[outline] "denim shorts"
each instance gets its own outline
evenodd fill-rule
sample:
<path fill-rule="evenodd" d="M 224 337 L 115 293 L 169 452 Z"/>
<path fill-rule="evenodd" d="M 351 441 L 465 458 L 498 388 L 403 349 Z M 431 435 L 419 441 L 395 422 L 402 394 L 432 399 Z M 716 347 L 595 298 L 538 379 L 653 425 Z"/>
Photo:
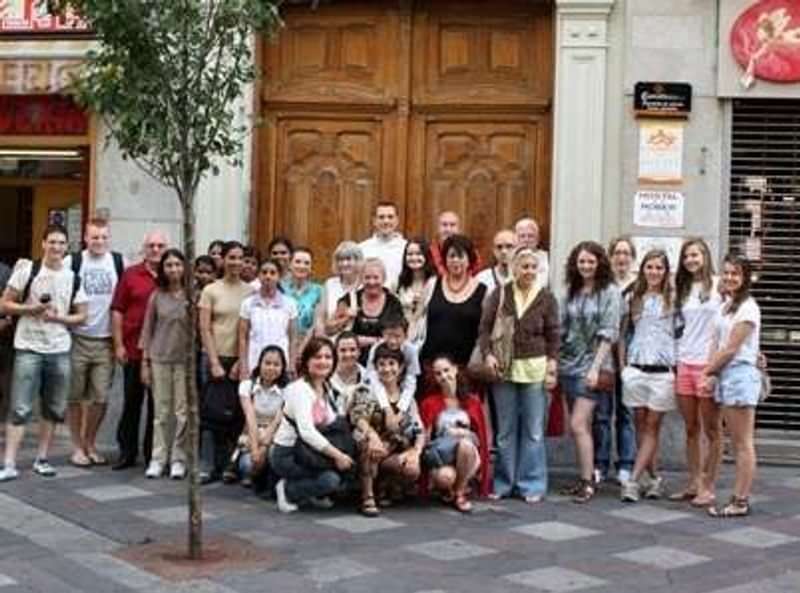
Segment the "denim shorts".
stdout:
<path fill-rule="evenodd" d="M 422 455 L 422 461 L 425 467 L 430 469 L 434 469 L 446 466 L 454 466 L 456 462 L 456 454 L 458 446 L 462 439 L 451 436 L 441 436 L 435 438 L 428 443 L 425 448 Z M 477 439 L 474 434 L 469 437 L 475 446 L 478 446 Z"/>
<path fill-rule="evenodd" d="M 759 401 L 761 386 L 761 373 L 754 365 L 746 363 L 734 363 L 727 366 L 721 371 L 717 388 L 715 392 L 715 400 L 719 405 L 729 407 L 756 407 Z"/>
<path fill-rule="evenodd" d="M 577 398 L 581 398 L 588 399 L 596 403 L 605 397 L 611 397 L 612 393 L 610 392 L 589 389 L 586 384 L 584 375 L 559 375 L 558 382 L 562 393 L 565 397 L 570 409 Z"/>
<path fill-rule="evenodd" d="M 26 425 L 32 415 L 34 397 L 41 393 L 41 411 L 43 419 L 58 423 L 63 422 L 70 387 L 71 367 L 70 352 L 45 354 L 26 350 L 16 350 L 14 364 L 11 395 L 11 425 Z"/>

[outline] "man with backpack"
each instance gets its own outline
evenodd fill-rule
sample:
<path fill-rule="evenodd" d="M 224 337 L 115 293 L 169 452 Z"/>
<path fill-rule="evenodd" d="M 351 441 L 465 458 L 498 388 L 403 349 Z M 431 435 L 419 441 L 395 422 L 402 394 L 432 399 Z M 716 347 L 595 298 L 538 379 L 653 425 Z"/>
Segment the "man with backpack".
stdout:
<path fill-rule="evenodd" d="M 70 356 L 71 342 L 70 328 L 83 323 L 87 316 L 87 297 L 80 285 L 80 279 L 63 261 L 68 242 L 66 229 L 57 225 L 49 225 L 45 230 L 42 244 L 43 258 L 35 261 L 23 260 L 18 261 L 0 301 L 1 313 L 18 317 L 14 338 L 14 362 L 9 420 L 6 429 L 6 445 L 3 468 L 0 472 L 0 481 L 17 479 L 16 456 L 24 436 L 25 427 L 32 415 L 34 397 L 41 396 L 41 413 L 37 456 L 33 464 L 33 472 L 44 477 L 52 477 L 57 473 L 47 459 L 56 424 L 63 422 L 70 382 L 71 366 Z"/>
<path fill-rule="evenodd" d="M 64 264 L 80 277 L 82 286 L 88 298 L 88 316 L 86 321 L 73 329 L 72 366 L 72 376 L 67 411 L 67 421 L 70 431 L 73 449 L 70 461 L 75 466 L 105 465 L 108 461 L 96 450 L 96 438 L 107 409 L 107 396 L 112 383 L 115 365 L 111 326 L 111 304 L 115 288 L 124 271 L 124 261 L 121 254 L 110 250 L 110 231 L 108 221 L 101 218 L 95 218 L 88 221 L 84 236 L 86 249 L 67 257 Z"/>

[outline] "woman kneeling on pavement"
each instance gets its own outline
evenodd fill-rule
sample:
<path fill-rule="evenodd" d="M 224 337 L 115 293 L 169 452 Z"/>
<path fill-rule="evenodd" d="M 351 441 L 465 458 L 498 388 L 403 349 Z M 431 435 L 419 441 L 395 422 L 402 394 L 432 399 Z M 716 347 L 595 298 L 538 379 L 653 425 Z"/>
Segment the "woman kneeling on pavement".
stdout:
<path fill-rule="evenodd" d="M 408 402 L 401 402 L 401 385 L 404 368 L 404 358 L 401 352 L 381 343 L 375 350 L 374 361 L 383 390 L 362 387 L 356 390 L 350 410 L 350 417 L 356 439 L 359 444 L 359 468 L 362 493 L 361 511 L 365 516 L 372 517 L 379 515 L 379 506 L 386 507 L 402 499 L 408 486 L 416 482 L 420 475 L 420 459 L 425 442 L 425 436 L 416 402 L 412 399 Z"/>
<path fill-rule="evenodd" d="M 344 473 L 354 468 L 354 461 L 349 452 L 336 447 L 331 441 L 335 437 L 340 446 L 344 441 L 342 435 L 351 433 L 345 418 L 338 416 L 334 407 L 329 379 L 336 365 L 336 354 L 333 344 L 326 338 L 313 337 L 303 349 L 300 358 L 299 372 L 300 378 L 289 385 L 285 391 L 285 401 L 282 418 L 275 435 L 269 458 L 271 467 L 280 480 L 275 487 L 279 511 L 289 513 L 298 510 L 299 506 L 307 503 L 328 509 L 333 503 L 329 497 L 341 488 Z"/>
<path fill-rule="evenodd" d="M 449 356 L 441 355 L 433 359 L 432 370 L 438 389 L 426 396 L 421 405 L 421 414 L 423 422 L 430 435 L 431 440 L 424 452 L 424 465 L 431 474 L 431 486 L 443 495 L 443 500 L 452 502 L 457 510 L 467 513 L 473 509 L 469 499 L 470 483 L 479 471 L 478 494 L 482 496 L 488 495 L 491 487 L 488 435 L 483 409 L 479 397 L 473 393 L 469 393 L 460 379 L 458 367 Z"/>
<path fill-rule="evenodd" d="M 250 378 L 240 383 L 239 390 L 240 403 L 245 417 L 245 430 L 240 437 L 234 460 L 243 486 L 254 485 L 257 492 L 271 487 L 270 475 L 274 472 L 268 472 L 267 454 L 281 420 L 284 399 L 283 390 L 288 383 L 287 360 L 283 349 L 275 344 L 263 348 Z"/>
<path fill-rule="evenodd" d="M 620 358 L 628 363 L 622 373 L 624 404 L 633 409 L 638 441 L 638 449 L 631 479 L 622 483 L 621 499 L 625 502 L 637 502 L 641 493 L 648 499 L 659 499 L 663 493 L 663 478 L 658 476 L 656 466 L 661 425 L 664 415 L 676 407 L 674 390 L 675 344 L 675 327 L 673 291 L 670 279 L 669 262 L 666 253 L 660 250 L 652 250 L 645 255 L 640 266 L 640 272 L 632 291 L 626 325 L 633 330 L 633 336 L 625 354 Z"/>

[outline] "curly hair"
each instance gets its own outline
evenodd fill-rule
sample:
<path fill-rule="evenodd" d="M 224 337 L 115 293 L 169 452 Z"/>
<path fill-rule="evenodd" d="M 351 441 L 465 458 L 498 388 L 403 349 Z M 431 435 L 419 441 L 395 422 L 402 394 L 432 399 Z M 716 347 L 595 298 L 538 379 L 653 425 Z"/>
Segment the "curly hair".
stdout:
<path fill-rule="evenodd" d="M 446 261 L 448 253 L 453 249 L 456 255 L 461 256 L 466 255 L 470 266 L 474 265 L 478 258 L 478 255 L 473 243 L 467 236 L 460 234 L 454 234 L 447 238 L 442 245 L 441 252 Z"/>
<path fill-rule="evenodd" d="M 594 241 L 583 241 L 575 246 L 570 253 L 565 268 L 565 274 L 568 291 L 568 300 L 574 299 L 583 287 L 584 281 L 578 269 L 578 260 L 581 252 L 586 252 L 597 258 L 597 265 L 592 292 L 596 293 L 604 290 L 612 283 L 613 279 L 609 258 L 603 246 Z"/>

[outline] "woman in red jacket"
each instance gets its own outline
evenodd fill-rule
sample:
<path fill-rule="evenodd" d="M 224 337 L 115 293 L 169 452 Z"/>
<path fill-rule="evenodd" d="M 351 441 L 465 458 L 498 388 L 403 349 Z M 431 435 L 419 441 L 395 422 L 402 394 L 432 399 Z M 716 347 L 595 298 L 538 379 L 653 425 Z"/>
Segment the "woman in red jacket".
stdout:
<path fill-rule="evenodd" d="M 448 356 L 442 354 L 433 360 L 433 371 L 438 389 L 424 398 L 420 407 L 420 416 L 430 438 L 422 460 L 430 474 L 432 488 L 444 494 L 445 499 L 452 499 L 455 508 L 463 513 L 473 509 L 468 497 L 470 483 L 477 474 L 479 479 L 479 494 L 486 497 L 490 490 L 489 451 L 486 422 L 480 400 L 476 394 L 467 392 L 458 377 L 458 368 Z M 427 486 L 427 478 L 424 478 L 423 491 Z"/>

